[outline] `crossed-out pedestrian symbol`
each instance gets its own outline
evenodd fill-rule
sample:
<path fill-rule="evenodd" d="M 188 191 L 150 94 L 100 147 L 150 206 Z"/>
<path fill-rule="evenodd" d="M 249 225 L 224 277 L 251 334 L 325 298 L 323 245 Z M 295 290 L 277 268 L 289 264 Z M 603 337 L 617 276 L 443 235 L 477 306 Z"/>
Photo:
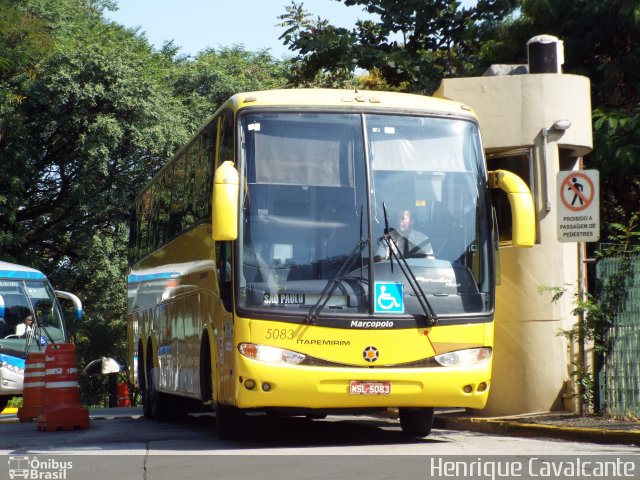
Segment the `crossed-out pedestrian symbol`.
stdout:
<path fill-rule="evenodd" d="M 584 210 L 590 206 L 594 199 L 595 190 L 594 185 L 590 177 L 580 172 L 573 172 L 564 179 L 560 188 L 561 200 L 565 207 L 573 211 L 580 211 Z"/>

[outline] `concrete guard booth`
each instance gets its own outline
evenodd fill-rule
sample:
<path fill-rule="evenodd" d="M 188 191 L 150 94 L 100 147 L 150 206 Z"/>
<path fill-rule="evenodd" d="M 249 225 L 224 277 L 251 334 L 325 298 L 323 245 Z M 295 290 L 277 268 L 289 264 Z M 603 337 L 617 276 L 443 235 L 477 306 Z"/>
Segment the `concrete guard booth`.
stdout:
<path fill-rule="evenodd" d="M 561 74 L 558 62 L 557 72 L 548 73 L 527 73 L 533 69 L 526 66 L 493 66 L 483 77 L 444 79 L 434 96 L 462 102 L 474 109 L 479 118 L 489 170 L 506 169 L 518 174 L 528 184 L 533 195 L 536 210 L 537 238 L 536 245 L 530 249 L 511 248 L 501 234 L 499 285 L 496 290 L 495 347 L 491 390 L 487 407 L 477 414 L 488 416 L 510 415 L 555 410 L 577 410 L 577 402 L 569 397 L 576 389 L 570 380 L 571 362 L 578 359 L 577 346 L 569 344 L 557 331 L 570 328 L 577 320 L 572 314 L 574 295 L 578 287 L 578 243 L 561 243 L 557 240 L 556 177 L 558 171 L 579 169 L 581 157 L 592 149 L 590 83 L 587 77 Z M 555 304 L 550 293 L 539 294 L 539 287 L 564 287 L 569 291 Z M 498 211 L 499 229 L 505 214 Z M 561 52 L 551 62 L 563 57 Z"/>

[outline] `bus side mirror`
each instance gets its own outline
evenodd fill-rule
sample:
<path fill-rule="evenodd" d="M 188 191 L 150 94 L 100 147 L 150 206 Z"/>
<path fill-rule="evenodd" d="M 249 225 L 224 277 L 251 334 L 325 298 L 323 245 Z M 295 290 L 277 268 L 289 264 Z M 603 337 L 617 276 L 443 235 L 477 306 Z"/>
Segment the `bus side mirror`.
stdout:
<path fill-rule="evenodd" d="M 509 202 L 511 210 L 512 245 L 515 247 L 532 247 L 535 243 L 536 232 L 535 231 L 535 211 L 532 197 L 529 189 L 525 182 L 517 175 L 506 170 L 489 171 L 489 184 L 490 188 L 498 188 L 506 192 Z"/>
<path fill-rule="evenodd" d="M 76 319 L 81 320 L 83 316 L 83 308 L 81 300 L 75 295 L 68 292 L 60 291 L 55 291 L 56 296 L 59 299 L 69 300 L 73 303 L 75 312 Z"/>
<path fill-rule="evenodd" d="M 212 206 L 212 238 L 216 241 L 227 241 L 237 239 L 238 233 L 238 205 L 239 183 L 239 175 L 232 161 L 225 161 L 215 170 L 214 180 Z"/>
<path fill-rule="evenodd" d="M 501 263 L 500 246 L 498 224 L 497 216 L 496 211 L 494 207 L 492 207 L 492 214 L 494 235 L 493 244 L 495 262 L 494 263 L 495 268 L 494 272 L 495 276 L 495 281 L 496 285 L 501 285 Z"/>

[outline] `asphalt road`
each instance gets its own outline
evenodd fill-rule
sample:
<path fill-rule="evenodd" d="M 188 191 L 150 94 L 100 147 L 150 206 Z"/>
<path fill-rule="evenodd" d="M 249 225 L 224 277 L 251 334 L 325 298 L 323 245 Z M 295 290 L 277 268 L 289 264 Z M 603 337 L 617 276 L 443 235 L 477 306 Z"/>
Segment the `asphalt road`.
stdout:
<path fill-rule="evenodd" d="M 369 480 L 386 478 L 439 478 L 429 471 L 435 458 L 460 458 L 480 464 L 488 459 L 499 459 L 546 458 L 620 458 L 634 462 L 636 478 L 640 478 L 640 466 L 637 447 L 621 445 L 601 445 L 540 439 L 506 437 L 470 432 L 435 430 L 425 439 L 406 439 L 396 420 L 376 417 L 329 417 L 321 421 L 302 418 L 282 418 L 258 417 L 252 419 L 242 440 L 221 442 L 215 434 L 215 418 L 211 415 L 191 417 L 182 422 L 156 422 L 143 419 L 139 408 L 91 411 L 90 428 L 86 430 L 47 432 L 37 431 L 35 423 L 18 423 L 14 416 L 3 415 L 0 421 L 0 453 L 7 461 L 0 460 L 0 478 L 43 478 L 67 480 L 87 479 L 152 480 L 202 478 L 249 478 L 255 475 L 261 479 L 340 478 L 365 478 Z M 22 477 L 25 461 L 31 470 Z"/>

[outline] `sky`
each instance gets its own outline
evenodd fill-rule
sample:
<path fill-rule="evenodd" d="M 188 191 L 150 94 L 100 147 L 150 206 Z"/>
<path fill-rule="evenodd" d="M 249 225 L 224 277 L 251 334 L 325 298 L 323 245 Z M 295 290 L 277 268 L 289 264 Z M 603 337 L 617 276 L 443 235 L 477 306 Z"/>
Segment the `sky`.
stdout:
<path fill-rule="evenodd" d="M 117 0 L 119 11 L 105 13 L 108 18 L 127 27 L 139 27 L 148 39 L 156 48 L 160 48 L 165 41 L 173 40 L 175 45 L 181 48 L 180 53 L 193 56 L 208 47 L 215 48 L 242 43 L 247 51 L 256 51 L 268 48 L 275 58 L 294 55 L 277 39 L 286 29 L 276 26 L 280 21 L 277 17 L 285 13 L 285 8 L 292 0 Z M 330 20 L 333 25 L 351 28 L 358 19 L 373 18 L 359 6 L 348 7 L 336 0 L 297 0 L 305 9 L 317 16 Z"/>

